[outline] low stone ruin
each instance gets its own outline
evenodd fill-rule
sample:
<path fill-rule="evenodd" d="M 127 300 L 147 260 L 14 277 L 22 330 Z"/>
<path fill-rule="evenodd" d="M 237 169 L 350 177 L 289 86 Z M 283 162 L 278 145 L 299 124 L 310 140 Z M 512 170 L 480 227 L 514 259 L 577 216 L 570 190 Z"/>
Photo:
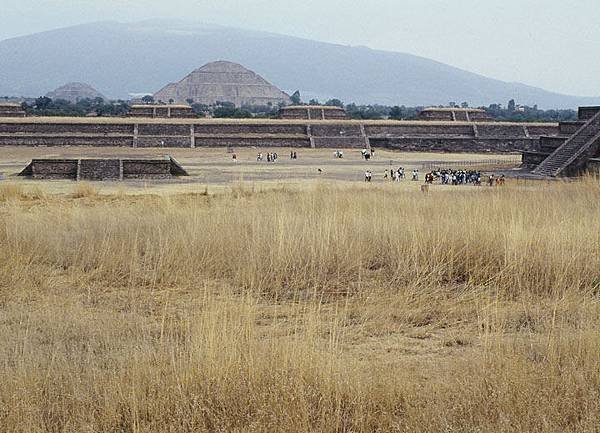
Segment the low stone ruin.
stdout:
<path fill-rule="evenodd" d="M 303 106 L 288 106 L 280 109 L 279 117 L 282 119 L 295 120 L 293 119 L 308 120 L 345 120 L 349 118 L 344 108 L 333 106 L 313 106 L 307 105 Z"/>
<path fill-rule="evenodd" d="M 0 103 L 0 117 L 25 117 L 26 115 L 25 111 L 22 108 L 20 104 L 12 103 Z"/>
<path fill-rule="evenodd" d="M 429 107 L 431 108 L 426 108 L 420 111 L 419 116 L 419 120 L 430 121 L 446 121 L 469 122 L 490 122 L 495 120 L 483 109 L 451 107 Z"/>
<path fill-rule="evenodd" d="M 193 118 L 197 117 L 191 106 L 181 104 L 177 105 L 171 104 L 167 105 L 163 104 L 135 104 L 131 106 L 127 116 L 141 118 Z"/>
<path fill-rule="evenodd" d="M 169 179 L 179 176 L 189 176 L 186 171 L 173 157 L 167 156 L 163 158 L 145 159 L 90 158 L 72 159 L 33 159 L 30 164 L 18 174 L 35 179 L 61 179 L 99 181 L 141 179 Z"/>

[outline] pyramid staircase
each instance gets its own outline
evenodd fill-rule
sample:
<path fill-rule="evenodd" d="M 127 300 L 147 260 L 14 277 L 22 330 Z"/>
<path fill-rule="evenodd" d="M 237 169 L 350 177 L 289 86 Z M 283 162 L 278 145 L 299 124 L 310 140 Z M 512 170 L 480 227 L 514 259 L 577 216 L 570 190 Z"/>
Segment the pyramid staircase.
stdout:
<path fill-rule="evenodd" d="M 540 137 L 540 153 L 547 152 L 547 156 L 532 172 L 537 175 L 546 176 L 574 175 L 584 170 L 589 160 L 598 154 L 600 150 L 600 107 L 580 107 L 579 112 L 579 120 L 575 122 L 561 122 L 559 131 L 561 135 L 553 137 Z"/>

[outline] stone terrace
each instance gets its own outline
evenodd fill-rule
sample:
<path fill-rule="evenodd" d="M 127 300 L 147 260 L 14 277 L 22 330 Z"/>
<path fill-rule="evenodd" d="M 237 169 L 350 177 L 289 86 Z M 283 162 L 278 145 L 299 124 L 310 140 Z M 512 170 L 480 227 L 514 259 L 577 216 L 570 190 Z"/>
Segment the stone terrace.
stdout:
<path fill-rule="evenodd" d="M 178 147 L 185 148 L 222 146 L 227 147 L 304 147 L 359 148 L 374 146 L 409 151 L 493 152 L 539 151 L 539 136 L 544 135 L 558 135 L 558 124 L 545 123 L 529 124 L 525 123 L 479 122 L 390 121 L 329 120 L 197 119 L 99 118 L 4 118 L 0 119 L 0 145 L 47 146 L 73 145 L 89 146 L 154 147 Z"/>

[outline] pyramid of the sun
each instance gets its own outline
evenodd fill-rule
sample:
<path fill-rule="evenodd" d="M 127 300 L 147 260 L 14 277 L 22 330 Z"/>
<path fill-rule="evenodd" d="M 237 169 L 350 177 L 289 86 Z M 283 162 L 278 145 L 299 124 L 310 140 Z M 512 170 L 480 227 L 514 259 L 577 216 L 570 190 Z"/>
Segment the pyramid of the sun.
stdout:
<path fill-rule="evenodd" d="M 155 94 L 154 98 L 158 101 L 180 103 L 193 102 L 212 106 L 218 102 L 228 102 L 233 103 L 237 106 L 250 105 L 256 105 L 265 106 L 270 104 L 275 106 L 281 103 L 287 104 L 291 102 L 289 96 L 255 73 L 238 64 L 224 61 L 218 61 L 205 65 L 189 74 L 179 82 L 169 84 Z"/>
<path fill-rule="evenodd" d="M 66 100 L 75 103 L 84 99 L 90 99 L 101 98 L 105 100 L 107 99 L 89 84 L 74 82 L 72 83 L 68 83 L 46 94 L 46 96 L 54 100 L 59 100 L 57 99 Z"/>

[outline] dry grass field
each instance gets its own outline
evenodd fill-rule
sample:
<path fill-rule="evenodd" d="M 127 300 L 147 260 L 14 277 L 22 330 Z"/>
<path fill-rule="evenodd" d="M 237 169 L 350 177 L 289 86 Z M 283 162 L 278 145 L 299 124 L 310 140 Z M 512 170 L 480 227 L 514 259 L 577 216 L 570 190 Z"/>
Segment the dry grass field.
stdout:
<path fill-rule="evenodd" d="M 600 414 L 600 181 L 589 178 L 571 183 L 510 182 L 503 188 L 439 187 L 424 195 L 410 181 L 397 188 L 395 184 L 310 181 L 288 184 L 235 182 L 205 192 L 131 195 L 97 185 L 64 183 L 59 191 L 22 181 L 0 181 L 0 432 L 599 432 Z"/>

